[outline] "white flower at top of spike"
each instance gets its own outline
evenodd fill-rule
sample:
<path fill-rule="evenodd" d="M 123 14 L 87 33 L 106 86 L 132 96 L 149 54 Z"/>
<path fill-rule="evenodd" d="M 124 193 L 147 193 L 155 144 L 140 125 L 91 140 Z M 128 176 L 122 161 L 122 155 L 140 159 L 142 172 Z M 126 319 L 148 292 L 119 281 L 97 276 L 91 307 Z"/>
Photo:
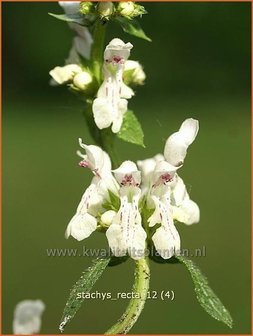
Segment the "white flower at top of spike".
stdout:
<path fill-rule="evenodd" d="M 14 313 L 13 328 L 13 333 L 17 335 L 27 335 L 38 334 L 40 330 L 41 326 L 41 316 L 45 308 L 44 303 L 40 300 L 25 300 L 20 302 L 16 305 Z"/>
<path fill-rule="evenodd" d="M 104 63 L 103 68 L 104 80 L 98 91 L 97 96 L 93 103 L 93 112 L 96 125 L 100 129 L 109 128 L 112 124 L 112 131 L 115 133 L 119 132 L 123 121 L 123 117 L 127 110 L 127 99 L 131 98 L 134 93 L 123 81 L 123 72 L 125 63 L 129 56 L 131 48 L 133 47 L 131 43 L 125 43 L 121 40 L 115 37 L 107 46 L 104 53 Z"/>
<path fill-rule="evenodd" d="M 115 256 L 123 256 L 128 253 L 133 259 L 139 259 L 143 257 L 145 253 L 145 242 L 147 235 L 143 227 L 139 208 L 139 202 L 141 191 L 139 187 L 141 180 L 141 175 L 135 163 L 126 160 L 118 169 L 114 171 L 116 179 L 121 186 L 119 193 L 121 202 L 119 211 L 118 212 L 113 219 L 112 223 L 106 233 L 110 248 Z"/>

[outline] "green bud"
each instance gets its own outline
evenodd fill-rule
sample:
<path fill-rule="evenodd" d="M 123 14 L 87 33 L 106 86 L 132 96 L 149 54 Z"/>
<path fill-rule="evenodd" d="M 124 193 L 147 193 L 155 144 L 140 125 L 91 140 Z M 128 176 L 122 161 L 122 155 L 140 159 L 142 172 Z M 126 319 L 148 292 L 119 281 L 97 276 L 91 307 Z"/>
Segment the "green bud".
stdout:
<path fill-rule="evenodd" d="M 103 18 L 104 18 L 108 20 L 113 13 L 114 11 L 114 6 L 112 2 L 99 2 L 97 9 L 98 12 L 102 19 Z"/>
<path fill-rule="evenodd" d="M 80 7 L 80 13 L 84 14 L 85 15 L 89 14 L 91 12 L 93 5 L 93 3 L 92 2 L 88 2 L 84 1 L 85 2 L 81 2 Z"/>
<path fill-rule="evenodd" d="M 139 16 L 146 13 L 146 11 L 144 7 L 135 3 L 131 1 L 127 2 L 120 2 L 118 5 L 117 9 L 117 13 L 127 18 L 131 19 L 137 16 Z"/>

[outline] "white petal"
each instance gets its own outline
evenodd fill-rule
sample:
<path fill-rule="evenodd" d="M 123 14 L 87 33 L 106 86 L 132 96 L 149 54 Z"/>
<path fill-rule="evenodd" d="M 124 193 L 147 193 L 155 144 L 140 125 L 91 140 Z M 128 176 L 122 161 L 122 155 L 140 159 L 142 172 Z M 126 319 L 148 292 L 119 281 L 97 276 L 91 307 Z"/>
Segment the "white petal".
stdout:
<path fill-rule="evenodd" d="M 16 334 L 35 334 L 39 333 L 41 325 L 41 316 L 43 312 L 45 309 L 45 304 L 40 300 L 26 300 L 19 302 L 16 306 L 14 312 L 13 329 L 13 333 Z"/>
<path fill-rule="evenodd" d="M 68 64 L 68 65 L 61 67 L 58 66 L 51 70 L 49 73 L 54 80 L 59 84 L 62 84 L 71 80 L 72 80 L 76 73 L 82 72 L 82 70 L 78 65 L 74 64 Z"/>
<path fill-rule="evenodd" d="M 117 133 L 119 132 L 123 121 L 123 117 L 126 112 L 127 112 L 127 107 L 128 103 L 126 99 L 120 99 L 118 103 L 118 108 L 116 112 L 115 110 L 116 114 L 114 118 L 113 117 L 112 131 L 113 133 Z"/>
<path fill-rule="evenodd" d="M 130 161 L 124 161 L 118 169 L 113 170 L 116 180 L 121 184 L 127 174 L 127 176 L 132 176 L 133 178 L 133 182 L 139 185 L 141 181 L 141 173 L 138 169 L 136 164 L 134 162 Z"/>
<path fill-rule="evenodd" d="M 85 71 L 81 72 L 74 76 L 73 80 L 73 84 L 78 88 L 82 90 L 86 90 L 88 86 L 92 81 L 92 77 L 89 72 Z"/>
<path fill-rule="evenodd" d="M 194 141 L 198 133 L 199 127 L 199 121 L 191 118 L 188 119 L 186 119 L 182 124 L 179 130 L 179 132 L 182 136 L 184 139 L 185 144 L 188 146 Z"/>
<path fill-rule="evenodd" d="M 176 182 L 173 188 L 172 189 L 172 198 L 174 202 L 175 205 L 177 206 L 181 205 L 184 200 L 188 200 L 189 198 L 189 196 L 187 192 L 186 187 L 182 179 L 177 174 L 176 178 Z"/>
<path fill-rule="evenodd" d="M 174 179 L 174 176 L 178 168 L 172 165 L 166 161 L 160 161 L 156 163 L 152 177 L 152 182 L 153 184 L 159 186 L 157 185 L 172 183 Z"/>
<path fill-rule="evenodd" d="M 83 213 L 85 214 L 77 214 L 73 217 L 68 226 L 66 231 L 65 236 L 67 239 L 70 235 L 73 237 L 77 240 L 80 241 L 90 236 L 92 232 L 94 232 L 95 231 L 97 226 L 97 222 L 96 218 L 87 213 Z"/>
<path fill-rule="evenodd" d="M 107 46 L 104 53 L 104 59 L 107 60 L 112 60 L 110 59 L 114 56 L 118 56 L 122 57 L 125 61 L 127 60 L 130 54 L 130 50 L 132 49 L 133 45 L 130 43 L 126 43 L 126 44 L 121 40 L 117 38 L 114 38 Z"/>
<path fill-rule="evenodd" d="M 122 237 L 123 235 L 121 226 L 116 224 L 112 224 L 108 229 L 106 232 L 106 237 L 107 237 L 110 248 L 111 249 L 113 254 L 118 257 L 123 256 L 125 256 L 127 253 L 127 247 L 126 240 Z"/>
<path fill-rule="evenodd" d="M 142 181 L 143 183 L 143 187 L 149 187 L 152 183 L 151 178 L 155 168 L 157 162 L 161 161 L 165 160 L 164 159 L 163 155 L 159 154 L 158 153 L 155 157 L 143 160 L 141 160 L 137 161 L 138 168 L 141 170 Z"/>
<path fill-rule="evenodd" d="M 132 202 L 128 202 L 127 196 L 121 197 L 121 206 L 117 214 L 114 218 L 112 224 L 107 231 L 106 234 L 110 246 L 115 256 L 123 256 L 128 252 L 130 256 L 134 259 L 139 259 L 143 257 L 145 253 L 145 247 L 146 233 L 141 225 L 141 216 L 138 209 L 138 204 L 140 192 L 137 195 L 133 196 Z"/>
<path fill-rule="evenodd" d="M 129 99 L 133 96 L 134 96 L 134 93 L 132 89 L 128 86 L 122 82 L 121 85 L 120 97 L 122 98 Z"/>
<path fill-rule="evenodd" d="M 101 221 L 103 224 L 108 226 L 111 225 L 112 222 L 117 213 L 116 212 L 112 210 L 110 210 L 106 211 L 106 212 L 102 214 L 101 219 Z"/>
<path fill-rule="evenodd" d="M 152 238 L 153 241 L 156 249 L 163 259 L 168 259 L 170 258 L 174 255 L 179 253 L 180 251 L 180 237 L 175 227 L 170 226 L 169 228 L 165 228 L 163 225 L 162 227 L 158 228 Z"/>
<path fill-rule="evenodd" d="M 182 138 L 181 134 L 177 133 L 175 133 L 169 137 L 166 143 L 164 153 L 165 159 L 172 165 L 179 167 L 183 164 L 187 151 L 187 147 L 184 141 Z"/>
<path fill-rule="evenodd" d="M 157 229 L 155 233 L 152 238 L 157 251 L 164 259 L 168 259 L 174 255 L 180 248 L 180 237 L 177 231 L 173 222 L 172 210 L 169 206 L 169 204 L 161 202 L 156 196 L 152 196 L 153 200 L 155 204 L 155 210 L 152 216 L 148 220 L 150 226 L 161 223 L 161 227 Z"/>
<path fill-rule="evenodd" d="M 130 243 L 128 247 L 128 252 L 131 258 L 135 259 L 136 260 L 143 258 L 145 254 L 145 249 L 146 243 L 145 243 L 147 235 L 145 231 L 141 225 L 135 225 L 133 228 L 132 238 L 129 243 Z"/>
<path fill-rule="evenodd" d="M 193 142 L 198 132 L 198 121 L 193 119 L 186 119 L 180 127 L 179 131 L 171 135 L 168 139 L 165 145 L 164 154 L 166 161 L 175 166 L 179 167 L 183 164 L 187 151 L 188 146 Z"/>
<path fill-rule="evenodd" d="M 38 334 L 40 330 L 41 326 L 41 319 L 38 317 L 33 317 L 31 320 L 24 323 L 23 321 L 15 320 L 13 322 L 13 331 L 14 335 L 29 335 Z"/>
<path fill-rule="evenodd" d="M 82 139 L 80 137 L 79 139 L 79 145 L 83 148 L 84 148 L 86 152 L 85 161 L 87 162 L 88 166 L 93 172 L 101 177 L 106 177 L 111 174 L 111 162 L 110 158 L 107 153 L 103 151 L 100 147 L 93 145 L 87 145 L 82 143 Z"/>
<path fill-rule="evenodd" d="M 111 107 L 106 98 L 97 98 L 93 101 L 92 110 L 93 108 L 93 113 L 96 125 L 100 129 L 108 128 L 111 124 L 113 120 L 112 117 L 112 112 Z"/>
<path fill-rule="evenodd" d="M 178 207 L 173 206 L 173 215 L 174 219 L 178 220 L 178 221 L 183 223 L 187 225 L 192 225 L 190 224 L 198 223 L 200 219 L 200 211 L 198 206 L 194 201 L 190 200 L 186 200 L 182 202 L 182 204 Z"/>

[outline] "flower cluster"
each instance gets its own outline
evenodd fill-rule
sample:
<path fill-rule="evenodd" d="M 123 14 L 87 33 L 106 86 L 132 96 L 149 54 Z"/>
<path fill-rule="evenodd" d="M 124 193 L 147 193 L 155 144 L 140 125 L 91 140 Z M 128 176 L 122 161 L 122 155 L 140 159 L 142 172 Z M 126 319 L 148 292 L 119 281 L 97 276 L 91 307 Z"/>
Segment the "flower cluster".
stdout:
<path fill-rule="evenodd" d="M 72 236 L 79 241 L 87 237 L 98 228 L 105 227 L 108 242 L 113 254 L 118 257 L 129 254 L 134 259 L 139 259 L 144 256 L 147 245 L 148 237 L 150 237 L 158 253 L 165 259 L 169 259 L 180 250 L 180 237 L 174 223 L 175 220 L 189 225 L 199 221 L 200 213 L 197 204 L 191 200 L 182 179 L 178 175 L 177 170 L 182 167 L 188 147 L 194 140 L 198 132 L 198 121 L 193 119 L 186 119 L 182 124 L 179 130 L 171 135 L 166 142 L 163 155 L 159 154 L 152 158 L 137 162 L 127 161 L 123 162 L 120 167 L 112 171 L 110 157 L 99 147 L 85 144 L 79 139 L 80 145 L 87 154 L 77 153 L 83 160 L 78 164 L 82 167 L 87 167 L 95 174 L 90 185 L 84 193 L 75 215 L 71 220 L 66 231 L 66 237 Z"/>
<path fill-rule="evenodd" d="M 58 85 L 67 84 L 72 90 L 81 94 L 89 100 L 96 94 L 96 99 L 94 99 L 92 109 L 96 125 L 100 130 L 112 126 L 112 133 L 118 133 L 122 125 L 124 115 L 127 111 L 128 101 L 135 93 L 130 86 L 141 85 L 144 83 L 146 76 L 139 62 L 128 59 L 130 55 L 130 51 L 133 47 L 131 43 L 125 43 L 121 40 L 117 38 L 113 39 L 106 47 L 104 52 L 103 75 L 103 82 L 99 88 L 97 81 L 94 76 L 92 67 L 84 64 L 82 60 L 90 58 L 90 54 L 91 46 L 93 41 L 88 29 L 75 23 L 69 23 L 70 28 L 77 34 L 73 39 L 73 44 L 64 66 L 57 66 L 49 72 L 52 85 Z M 93 5 L 90 3 L 82 3 L 80 8 L 80 2 L 59 2 L 60 6 L 64 9 L 65 13 L 70 15 L 78 13 L 79 10 L 86 11 Z M 126 2 L 118 5 L 120 10 L 125 11 L 131 7 L 134 11 L 138 5 Z M 112 3 L 105 2 L 98 5 L 98 10 L 103 11 L 108 10 L 109 5 L 114 6 Z"/>

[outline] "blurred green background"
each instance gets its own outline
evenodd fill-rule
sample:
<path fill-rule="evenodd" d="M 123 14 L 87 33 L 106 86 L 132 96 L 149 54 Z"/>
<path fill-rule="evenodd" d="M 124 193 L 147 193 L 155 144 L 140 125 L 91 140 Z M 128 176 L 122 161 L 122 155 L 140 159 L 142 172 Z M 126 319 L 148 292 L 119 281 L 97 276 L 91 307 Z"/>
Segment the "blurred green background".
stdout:
<path fill-rule="evenodd" d="M 118 36 L 135 45 L 130 58 L 138 60 L 143 64 L 147 75 L 146 85 L 137 89 L 136 95 L 128 104 L 137 113 L 145 132 L 146 149 L 118 142 L 117 146 L 122 159 L 137 159 L 149 157 L 162 151 L 166 138 L 177 129 L 185 118 L 194 117 L 200 121 L 200 133 L 190 149 L 184 166 L 180 171 L 194 200 L 199 204 L 201 211 L 201 223 L 190 227 L 178 226 L 183 246 L 192 250 L 206 246 L 206 256 L 194 259 L 207 276 L 212 287 L 230 311 L 234 319 L 234 327 L 232 331 L 206 314 L 196 301 L 191 280 L 185 268 L 180 265 L 162 265 L 151 263 L 151 290 L 175 290 L 175 301 L 149 300 L 132 333 L 210 333 L 235 334 L 250 333 L 250 276 L 251 231 L 250 224 L 250 37 L 251 3 L 143 3 L 150 14 L 143 16 L 142 26 L 154 42 L 150 43 L 125 34 L 115 25 L 109 26 L 106 41 Z M 46 305 L 41 333 L 58 333 L 58 325 L 70 287 L 91 262 L 91 258 L 69 257 L 47 257 L 46 248 L 107 247 L 106 238 L 98 233 L 81 242 L 64 238 L 65 228 L 91 178 L 90 172 L 78 168 L 76 153 L 78 136 L 88 144 L 90 140 L 82 115 L 82 103 L 63 87 L 49 87 L 49 70 L 64 63 L 70 47 L 73 34 L 66 24 L 48 16 L 47 12 L 62 13 L 57 3 L 3 3 L 3 234 L 3 333 L 12 333 L 13 310 L 18 300 L 42 298 Z M 70 333 L 102 333 L 119 318 L 127 304 L 126 300 L 111 301 L 91 300 L 84 304 L 65 332 Z M 133 277 L 133 262 L 129 261 L 117 267 L 107 269 L 93 290 L 116 292 L 130 291 Z"/>

